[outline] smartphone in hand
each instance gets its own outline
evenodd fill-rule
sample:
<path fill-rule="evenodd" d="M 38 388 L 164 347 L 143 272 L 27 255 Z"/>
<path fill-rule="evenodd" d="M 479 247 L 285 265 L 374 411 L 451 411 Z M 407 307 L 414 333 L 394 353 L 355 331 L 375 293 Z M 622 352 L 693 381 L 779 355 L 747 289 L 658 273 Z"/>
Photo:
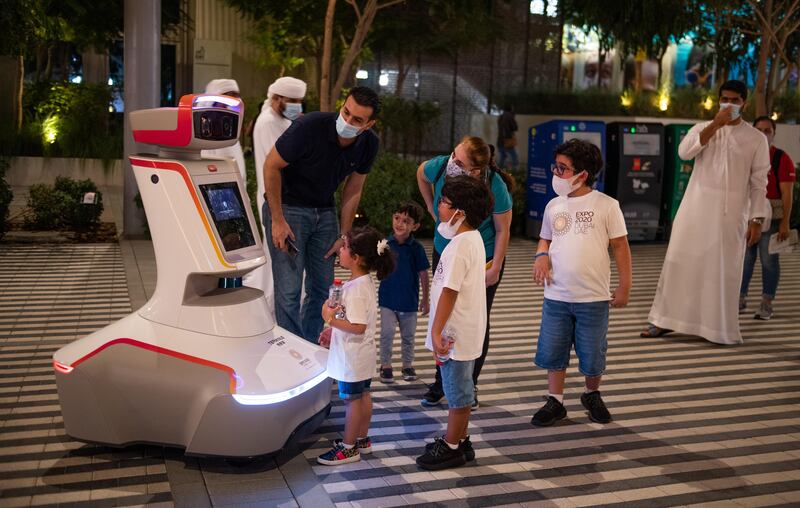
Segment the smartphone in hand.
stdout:
<path fill-rule="evenodd" d="M 294 241 L 289 237 L 286 238 L 287 251 L 290 256 L 293 260 L 296 259 L 300 252 Z"/>

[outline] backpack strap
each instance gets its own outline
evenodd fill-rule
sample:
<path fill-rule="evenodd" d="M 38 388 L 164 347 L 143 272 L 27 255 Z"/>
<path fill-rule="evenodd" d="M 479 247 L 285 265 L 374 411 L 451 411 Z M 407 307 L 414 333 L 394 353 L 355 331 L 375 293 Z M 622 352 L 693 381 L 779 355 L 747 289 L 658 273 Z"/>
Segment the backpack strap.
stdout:
<path fill-rule="evenodd" d="M 771 168 L 774 173 L 776 186 L 779 198 L 783 196 L 780 188 L 780 184 L 779 171 L 780 163 L 784 154 L 784 151 L 780 149 L 776 149 L 773 155 L 771 162 Z"/>

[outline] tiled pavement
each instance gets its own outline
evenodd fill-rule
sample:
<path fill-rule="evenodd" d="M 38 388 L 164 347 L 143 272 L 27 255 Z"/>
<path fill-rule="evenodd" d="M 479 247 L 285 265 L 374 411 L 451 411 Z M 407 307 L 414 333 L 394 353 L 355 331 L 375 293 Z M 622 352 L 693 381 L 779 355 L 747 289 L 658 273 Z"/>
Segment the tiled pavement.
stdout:
<path fill-rule="evenodd" d="M 136 447 L 120 451 L 77 443 L 64 436 L 49 358 L 59 345 L 80 337 L 139 306 L 152 289 L 154 270 L 148 244 L 102 245 L 62 246 L 0 246 L 0 506 L 81 502 L 88 506 L 146 504 L 272 506 L 321 506 L 332 501 L 338 506 L 575 506 L 598 505 L 652 506 L 799 506 L 800 502 L 800 315 L 800 252 L 784 257 L 775 318 L 769 322 L 754 321 L 749 313 L 741 318 L 745 345 L 720 347 L 692 337 L 647 340 L 637 337 L 647 315 L 664 254 L 663 245 L 634 245 L 634 288 L 630 307 L 612 311 L 607 373 L 601 390 L 616 420 L 607 426 L 590 423 L 578 400 L 582 381 L 571 367 L 566 396 L 568 419 L 548 429 L 532 428 L 528 422 L 545 388 L 545 375 L 531 364 L 539 322 L 542 292 L 530 283 L 531 242 L 514 240 L 492 315 L 492 346 L 480 383 L 480 409 L 473 414 L 470 430 L 478 457 L 474 466 L 434 473 L 420 471 L 413 462 L 427 439 L 443 431 L 446 409 L 424 409 L 417 404 L 425 388 L 422 381 L 384 385 L 374 381 L 373 453 L 367 461 L 331 468 L 316 465 L 314 459 L 343 428 L 343 408 L 334 396 L 334 411 L 304 451 L 246 465 L 183 457 L 179 452 L 155 447 Z M 433 368 L 420 344 L 417 367 L 423 381 L 432 379 Z M 420 338 L 428 322 L 420 318 L 418 326 Z"/>

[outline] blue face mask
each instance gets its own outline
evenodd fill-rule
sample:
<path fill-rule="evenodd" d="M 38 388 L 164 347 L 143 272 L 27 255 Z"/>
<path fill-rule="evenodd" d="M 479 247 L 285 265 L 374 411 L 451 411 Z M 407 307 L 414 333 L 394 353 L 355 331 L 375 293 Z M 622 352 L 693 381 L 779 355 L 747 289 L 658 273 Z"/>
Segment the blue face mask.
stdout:
<path fill-rule="evenodd" d="M 339 136 L 346 139 L 351 139 L 357 136 L 360 132 L 360 128 L 349 124 L 345 121 L 340 113 L 336 121 L 336 129 Z"/>
<path fill-rule="evenodd" d="M 302 104 L 298 103 L 286 103 L 283 112 L 284 117 L 290 120 L 294 120 L 299 117 L 302 113 Z"/>

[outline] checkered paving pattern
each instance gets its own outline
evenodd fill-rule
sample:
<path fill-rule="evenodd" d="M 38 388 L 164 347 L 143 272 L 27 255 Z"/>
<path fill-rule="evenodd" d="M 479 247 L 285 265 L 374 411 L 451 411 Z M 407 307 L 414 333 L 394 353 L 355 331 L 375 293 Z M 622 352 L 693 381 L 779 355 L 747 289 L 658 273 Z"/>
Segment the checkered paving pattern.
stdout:
<path fill-rule="evenodd" d="M 77 442 L 65 435 L 53 373 L 52 355 L 59 348 L 129 314 L 131 310 L 122 258 L 118 244 L 66 245 L 8 245 L 0 245 L 0 507 L 33 506 L 64 506 L 73 503 L 88 507 L 147 505 L 153 507 L 173 506 L 164 460 L 164 450 L 159 447 L 134 446 L 121 450 Z"/>
<path fill-rule="evenodd" d="M 359 463 L 330 467 L 315 464 L 315 460 L 343 430 L 344 410 L 336 395 L 332 413 L 304 454 L 335 504 L 340 507 L 414 506 L 800 506 L 800 253 L 782 256 L 782 272 L 773 321 L 752 320 L 761 283 L 759 266 L 751 286 L 750 310 L 740 318 L 745 345 L 718 346 L 696 337 L 676 335 L 655 339 L 640 339 L 655 290 L 666 248 L 662 245 L 633 245 L 634 279 L 631 304 L 625 309 L 612 309 L 609 336 L 608 369 L 600 390 L 615 420 L 609 425 L 591 423 L 579 400 L 584 385 L 572 359 L 565 396 L 568 418 L 549 428 L 534 428 L 529 422 L 546 392 L 546 374 L 532 364 L 540 322 L 542 290 L 531 283 L 532 242 L 513 240 L 505 273 L 493 306 L 491 348 L 479 382 L 480 408 L 471 415 L 470 430 L 477 456 L 475 464 L 439 472 L 422 471 L 413 463 L 427 441 L 445 431 L 446 407 L 426 409 L 418 403 L 434 373 L 431 355 L 423 348 L 427 319 L 418 320 L 416 366 L 421 380 L 384 385 L 373 380 L 374 414 L 370 431 L 374 452 Z M 395 372 L 399 370 L 399 340 L 395 339 Z"/>

